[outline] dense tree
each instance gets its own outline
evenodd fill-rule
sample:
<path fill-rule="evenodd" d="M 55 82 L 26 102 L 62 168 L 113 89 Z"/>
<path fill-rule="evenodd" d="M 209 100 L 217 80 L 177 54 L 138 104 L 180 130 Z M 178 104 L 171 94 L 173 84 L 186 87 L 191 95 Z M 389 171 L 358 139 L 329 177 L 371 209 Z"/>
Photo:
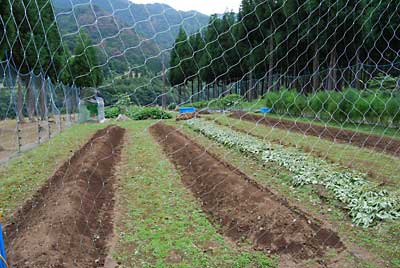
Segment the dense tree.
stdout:
<path fill-rule="evenodd" d="M 43 0 L 29 1 L 31 0 L 13 1 L 4 1 L 0 1 L 1 11 L 1 24 L 2 28 L 0 46 L 0 59 L 4 60 L 6 57 L 10 62 L 10 66 L 16 69 L 17 76 L 15 80 L 17 87 L 17 110 L 20 120 L 23 121 L 23 110 L 24 96 L 26 96 L 27 109 L 30 119 L 35 111 L 35 102 L 30 80 L 31 76 L 26 74 L 31 72 L 37 75 L 42 74 L 42 85 L 40 85 L 39 96 L 40 103 L 39 112 L 43 119 L 46 115 L 46 85 L 48 76 L 54 82 L 59 82 L 62 76 L 66 61 L 65 49 L 62 44 L 52 7 L 51 1 Z M 25 85 L 26 93 L 23 92 L 23 85 Z"/>
<path fill-rule="evenodd" d="M 0 0 L 0 7 L 1 5 L 0 14 L 0 59 L 3 60 L 5 59 L 7 53 L 9 54 L 12 43 L 15 39 L 16 35 L 16 26 L 11 16 L 12 12 L 12 7 L 9 0 Z"/>
<path fill-rule="evenodd" d="M 307 92 L 320 89 L 339 90 L 347 86 L 359 87 L 364 73 L 360 68 L 362 64 L 370 66 L 368 72 L 370 76 L 377 76 L 381 69 L 373 65 L 387 65 L 389 72 L 398 76 L 399 70 L 390 66 L 399 60 L 400 42 L 400 4 L 395 1 L 386 0 L 360 1 L 336 0 L 243 0 L 238 14 L 227 13 L 222 16 L 218 15 L 211 16 L 208 27 L 201 34 L 205 43 L 199 51 L 192 45 L 196 57 L 201 53 L 200 70 L 191 70 L 200 74 L 201 80 L 213 87 L 227 81 L 239 81 L 242 95 L 247 93 L 248 99 L 256 98 L 258 85 L 261 81 L 263 89 L 269 90 L 283 86 L 295 88 Z M 173 75 L 169 78 L 174 79 Z"/>
<path fill-rule="evenodd" d="M 372 64 L 391 64 L 398 61 L 400 57 L 400 3 L 397 1 L 386 0 L 374 1 L 363 0 L 364 13 L 363 16 L 364 21 L 362 25 L 363 27 L 363 33 L 365 37 L 365 52 L 363 56 L 369 58 L 368 62 Z"/>
<path fill-rule="evenodd" d="M 197 78 L 197 85 L 198 91 L 197 98 L 199 99 L 200 95 L 201 81 L 200 77 L 201 65 L 201 60 L 203 52 L 205 48 L 205 43 L 203 38 L 201 34 L 199 32 L 195 34 L 194 34 L 189 37 L 189 44 L 193 53 L 192 57 L 190 59 L 190 67 L 189 80 L 191 80 L 192 86 L 192 90 L 191 94 L 194 98 L 195 97 L 194 88 L 194 83 Z"/>
<path fill-rule="evenodd" d="M 179 99 L 178 101 L 180 104 L 181 100 L 180 98 L 182 95 L 182 88 L 186 88 L 186 84 L 192 75 L 194 66 L 192 66 L 193 50 L 190 44 L 185 30 L 181 27 L 174 46 L 171 53 L 170 65 L 169 76 L 169 80 L 172 86 L 178 86 L 178 95 Z"/>
<path fill-rule="evenodd" d="M 80 31 L 76 39 L 77 45 L 74 52 L 73 58 L 71 63 L 72 77 L 73 75 L 75 85 L 79 87 L 96 87 L 102 84 L 103 80 L 102 72 L 98 62 L 97 55 L 97 48 L 91 44 L 89 37 L 82 31 Z"/>
<path fill-rule="evenodd" d="M 38 0 L 34 1 L 25 0 L 21 1 L 12 1 L 12 14 L 7 14 L 12 17 L 2 17 L 2 20 L 7 21 L 7 25 L 15 30 L 8 31 L 8 46 L 6 49 L 12 59 L 13 63 L 20 72 L 25 73 L 32 71 L 37 74 L 41 73 L 44 77 L 49 77 L 54 81 L 58 81 L 61 70 L 65 67 L 66 57 L 65 52 L 56 22 L 52 7 L 51 2 L 46 0 Z M 18 34 L 15 34 L 16 29 Z"/>

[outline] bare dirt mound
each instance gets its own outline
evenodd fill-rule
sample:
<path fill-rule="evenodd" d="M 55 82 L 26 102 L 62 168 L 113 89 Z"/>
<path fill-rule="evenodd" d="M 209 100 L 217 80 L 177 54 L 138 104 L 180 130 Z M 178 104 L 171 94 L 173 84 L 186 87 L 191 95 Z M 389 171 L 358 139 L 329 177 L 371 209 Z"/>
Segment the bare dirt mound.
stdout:
<path fill-rule="evenodd" d="M 296 132 L 306 135 L 316 136 L 324 139 L 336 142 L 349 144 L 357 146 L 361 148 L 366 148 L 400 157 L 400 140 L 369 134 L 330 127 L 316 125 L 309 123 L 296 122 L 288 120 L 265 117 L 258 115 L 250 114 L 242 112 L 236 112 L 230 115 L 233 118 L 261 123 L 271 127 L 274 127 Z"/>
<path fill-rule="evenodd" d="M 119 158 L 125 130 L 116 126 L 110 126 L 97 132 L 88 143 L 73 155 L 71 159 L 63 164 L 48 181 L 37 193 L 21 210 L 17 212 L 12 223 L 5 228 L 7 240 L 8 259 L 14 268 L 25 267 L 69 267 L 98 267 L 102 265 L 107 254 L 107 240 L 112 233 L 113 185 L 113 169 Z"/>
<path fill-rule="evenodd" d="M 280 198 L 270 191 L 260 186 L 237 169 L 211 155 L 203 148 L 192 141 L 173 127 L 158 123 L 150 128 L 150 132 L 162 146 L 171 160 L 181 172 L 183 181 L 187 187 L 191 189 L 195 196 L 200 199 L 204 210 L 209 214 L 214 222 L 221 225 L 223 234 L 236 241 L 244 237 L 252 241 L 255 249 L 271 253 L 279 254 L 297 262 L 320 257 L 330 248 L 339 252 L 344 250 L 344 246 L 337 234 L 317 220 L 307 215 L 298 209 L 289 205 L 284 199 Z"/>

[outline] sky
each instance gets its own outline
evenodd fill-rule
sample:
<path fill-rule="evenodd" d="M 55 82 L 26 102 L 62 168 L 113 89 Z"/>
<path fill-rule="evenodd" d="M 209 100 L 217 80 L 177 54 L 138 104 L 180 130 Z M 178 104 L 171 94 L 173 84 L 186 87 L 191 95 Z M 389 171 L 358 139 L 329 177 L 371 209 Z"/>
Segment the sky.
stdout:
<path fill-rule="evenodd" d="M 234 12 L 238 12 L 241 0 L 131 0 L 132 2 L 141 4 L 148 3 L 160 3 L 167 4 L 176 9 L 186 11 L 191 10 L 195 10 L 208 15 L 215 13 L 221 14 L 225 11 L 229 10 L 233 10 Z"/>

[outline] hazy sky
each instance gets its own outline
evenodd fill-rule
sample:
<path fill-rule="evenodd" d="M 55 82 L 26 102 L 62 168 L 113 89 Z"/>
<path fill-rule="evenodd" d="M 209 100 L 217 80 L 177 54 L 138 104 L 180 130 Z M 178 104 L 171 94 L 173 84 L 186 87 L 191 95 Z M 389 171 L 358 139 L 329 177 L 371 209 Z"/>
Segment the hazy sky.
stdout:
<path fill-rule="evenodd" d="M 167 4 L 171 6 L 176 9 L 185 11 L 190 10 L 195 10 L 208 15 L 215 13 L 222 13 L 227 10 L 232 10 L 236 12 L 238 11 L 240 6 L 241 0 L 131 0 L 132 2 L 137 3 L 162 3 Z"/>

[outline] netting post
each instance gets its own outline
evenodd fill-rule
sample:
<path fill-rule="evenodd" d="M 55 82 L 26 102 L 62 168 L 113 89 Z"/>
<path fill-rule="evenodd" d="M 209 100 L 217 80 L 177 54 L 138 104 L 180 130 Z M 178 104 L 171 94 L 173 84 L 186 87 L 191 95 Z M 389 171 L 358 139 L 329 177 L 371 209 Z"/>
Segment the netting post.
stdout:
<path fill-rule="evenodd" d="M 21 152 L 21 146 L 22 148 L 21 141 L 21 130 L 19 126 L 20 124 L 18 118 L 17 120 L 17 124 L 16 122 L 17 128 L 16 130 L 17 134 L 17 140 L 18 152 Z"/>
<path fill-rule="evenodd" d="M 36 106 L 37 124 L 38 142 L 38 144 L 41 144 L 41 135 L 43 128 L 41 124 L 42 119 L 41 110 L 40 108 L 39 110 L 39 101 L 41 97 L 41 90 L 40 88 L 38 93 L 36 96 Z M 42 81 L 40 81 L 40 87 L 43 86 L 41 85 Z"/>
<path fill-rule="evenodd" d="M 47 116 L 48 131 L 48 138 L 50 141 L 51 137 L 51 122 L 49 118 L 49 116 Z"/>
<path fill-rule="evenodd" d="M 37 118 L 37 133 L 38 137 L 37 142 L 39 145 L 41 142 L 41 135 L 40 137 L 41 131 L 40 118 Z"/>

